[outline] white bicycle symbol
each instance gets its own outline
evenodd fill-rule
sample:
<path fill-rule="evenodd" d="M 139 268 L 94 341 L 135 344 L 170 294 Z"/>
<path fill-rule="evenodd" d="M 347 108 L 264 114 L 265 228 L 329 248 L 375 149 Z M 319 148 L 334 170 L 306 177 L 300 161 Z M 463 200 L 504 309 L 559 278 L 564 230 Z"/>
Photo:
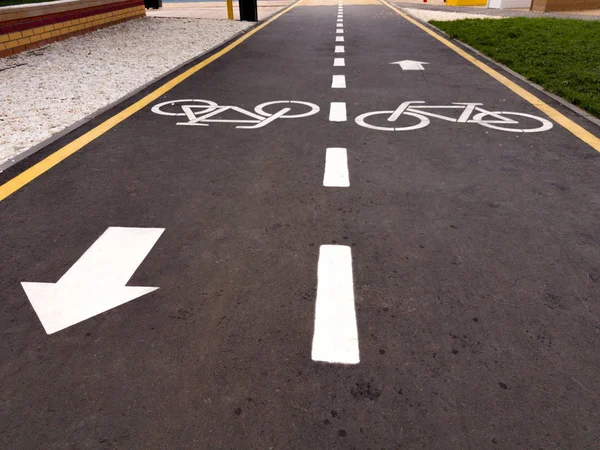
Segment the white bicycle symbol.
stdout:
<path fill-rule="evenodd" d="M 195 99 L 187 99 L 164 102 L 153 106 L 151 111 L 157 114 L 169 116 L 186 117 L 187 121 L 177 123 L 176 125 L 195 126 L 207 126 L 211 123 L 226 123 L 249 124 L 235 126 L 241 129 L 260 129 L 278 119 L 290 119 L 307 117 L 318 113 L 321 109 L 316 105 L 311 103 L 298 101 L 274 101 L 263 103 L 255 107 L 253 112 L 234 106 L 219 105 L 215 102 L 209 100 Z M 218 116 L 226 112 L 234 112 L 245 117 L 237 119 L 225 118 Z M 275 105 L 287 105 L 276 111 L 270 112 L 266 110 Z M 289 114 L 293 107 L 297 109 L 297 104 L 302 107 L 303 112 Z"/>
<path fill-rule="evenodd" d="M 497 111 L 489 111 L 480 107 L 482 103 L 452 103 L 452 105 L 425 105 L 423 101 L 408 101 L 402 103 L 396 110 L 368 112 L 358 116 L 355 120 L 358 125 L 371 129 L 389 131 L 408 131 L 423 128 L 430 124 L 430 117 L 456 123 L 475 123 L 485 127 L 503 131 L 532 133 L 550 130 L 554 126 L 549 120 L 529 114 L 515 112 Z M 371 122 L 378 116 L 388 116 L 387 123 L 394 123 L 402 116 L 410 116 L 420 120 L 417 124 L 397 127 L 391 126 L 375 125 L 367 123 L 367 119 Z M 430 109 L 462 109 L 462 112 L 458 118 L 446 116 L 427 111 Z M 514 120 L 506 116 L 516 116 L 527 119 L 528 123 L 533 121 L 533 126 L 520 125 L 519 120 Z"/>

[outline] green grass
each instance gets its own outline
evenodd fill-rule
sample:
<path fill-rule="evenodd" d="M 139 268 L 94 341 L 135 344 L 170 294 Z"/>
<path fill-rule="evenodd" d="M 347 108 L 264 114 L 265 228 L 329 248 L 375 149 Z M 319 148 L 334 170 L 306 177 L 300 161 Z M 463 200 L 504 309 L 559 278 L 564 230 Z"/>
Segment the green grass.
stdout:
<path fill-rule="evenodd" d="M 566 19 L 510 18 L 506 19 L 473 19 L 448 22 L 432 21 L 431 24 L 445 31 L 452 37 L 464 42 L 543 87 L 548 91 L 558 95 L 594 115 L 600 118 L 600 21 L 585 21 Z"/>
<path fill-rule="evenodd" d="M 53 0 L 0 0 L 0 7 L 5 6 L 17 5 L 33 3 L 39 3 L 49 1 L 55 1 Z"/>

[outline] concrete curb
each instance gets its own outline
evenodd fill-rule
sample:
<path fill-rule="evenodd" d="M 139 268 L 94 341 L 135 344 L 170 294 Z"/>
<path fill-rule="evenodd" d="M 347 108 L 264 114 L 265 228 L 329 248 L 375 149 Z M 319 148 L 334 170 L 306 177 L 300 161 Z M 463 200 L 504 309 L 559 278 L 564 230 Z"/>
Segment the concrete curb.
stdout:
<path fill-rule="evenodd" d="M 453 38 L 444 31 L 414 16 L 403 8 L 401 8 L 403 12 L 407 14 L 415 20 L 447 38 L 447 39 L 473 53 L 490 64 L 492 64 L 535 89 L 561 104 L 583 118 L 586 119 L 596 126 L 600 127 L 600 119 L 599 119 L 556 95 L 545 90 L 543 87 L 532 82 L 523 76 L 504 65 L 496 61 L 460 40 Z"/>

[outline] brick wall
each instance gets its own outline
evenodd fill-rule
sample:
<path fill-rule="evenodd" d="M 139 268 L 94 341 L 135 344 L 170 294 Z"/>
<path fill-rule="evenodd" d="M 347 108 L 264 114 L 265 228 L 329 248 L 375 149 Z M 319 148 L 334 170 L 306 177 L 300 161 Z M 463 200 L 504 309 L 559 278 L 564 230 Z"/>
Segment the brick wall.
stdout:
<path fill-rule="evenodd" d="M 22 51 L 37 48 L 49 43 L 118 23 L 144 16 L 145 12 L 143 0 L 64 0 L 55 2 L 0 7 L 0 57 L 6 57 Z"/>
<path fill-rule="evenodd" d="M 531 10 L 540 12 L 551 11 L 571 11 L 591 9 L 600 9 L 600 0 L 533 0 Z"/>

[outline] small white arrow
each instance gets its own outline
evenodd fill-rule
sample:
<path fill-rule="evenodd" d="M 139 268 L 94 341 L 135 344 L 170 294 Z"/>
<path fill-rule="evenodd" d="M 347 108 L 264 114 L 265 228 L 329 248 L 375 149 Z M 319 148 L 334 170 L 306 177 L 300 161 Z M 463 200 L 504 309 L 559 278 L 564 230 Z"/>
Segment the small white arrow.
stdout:
<path fill-rule="evenodd" d="M 60 279 L 57 283 L 48 283 L 26 282 L 21 283 L 47 334 L 56 332 L 158 289 L 158 287 L 130 287 L 125 285 L 153 247 L 163 232 L 164 228 L 131 228 L 109 227 L 82 256 Z"/>
<path fill-rule="evenodd" d="M 402 61 L 391 62 L 390 64 L 399 64 L 403 71 L 404 70 L 424 70 L 423 64 L 430 64 L 426 62 L 415 61 L 409 60 L 404 60 Z"/>

